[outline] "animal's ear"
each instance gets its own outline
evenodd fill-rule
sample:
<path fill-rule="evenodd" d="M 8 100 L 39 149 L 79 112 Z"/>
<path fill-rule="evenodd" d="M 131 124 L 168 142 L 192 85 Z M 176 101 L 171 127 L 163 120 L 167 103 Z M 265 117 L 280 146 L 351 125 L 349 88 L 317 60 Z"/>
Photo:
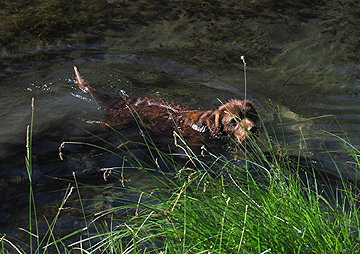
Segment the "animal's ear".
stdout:
<path fill-rule="evenodd" d="M 218 129 L 219 129 L 220 121 L 222 119 L 220 119 L 222 115 L 223 111 L 219 110 L 217 110 L 211 115 L 214 115 L 215 119 L 214 121 L 215 125 L 215 128 Z"/>
<path fill-rule="evenodd" d="M 218 138 L 220 121 L 220 115 L 221 115 L 219 110 L 215 110 L 206 120 L 206 123 L 209 130 L 211 134 L 214 138 Z"/>
<path fill-rule="evenodd" d="M 214 125 L 216 124 L 214 123 L 215 124 L 211 123 L 215 121 L 215 118 L 214 111 L 210 116 L 206 118 L 206 123 L 209 129 L 211 129 L 211 126 Z"/>

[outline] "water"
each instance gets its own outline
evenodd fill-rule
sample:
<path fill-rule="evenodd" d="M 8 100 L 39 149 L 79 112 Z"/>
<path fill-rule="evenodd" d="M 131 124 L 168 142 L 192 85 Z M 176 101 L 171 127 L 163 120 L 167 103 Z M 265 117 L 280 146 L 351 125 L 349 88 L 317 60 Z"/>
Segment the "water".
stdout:
<path fill-rule="evenodd" d="M 302 146 L 308 149 L 303 155 L 312 157 L 326 171 L 338 174 L 330 158 L 336 161 L 342 174 L 347 177 L 358 178 L 358 173 L 339 137 L 350 141 L 354 147 L 359 148 L 360 117 L 359 76 L 360 65 L 356 57 L 349 57 L 354 53 L 345 50 L 348 45 L 339 39 L 350 29 L 347 25 L 340 26 L 335 19 L 338 14 L 335 7 L 329 11 L 330 5 L 319 13 L 329 15 L 327 19 L 315 18 L 304 21 L 283 18 L 274 23 L 267 21 L 275 14 L 270 10 L 267 17 L 257 16 L 243 20 L 241 31 L 252 30 L 254 43 L 242 44 L 234 38 L 234 43 L 225 40 L 216 41 L 216 45 L 189 43 L 190 38 L 200 38 L 206 31 L 204 22 L 167 21 L 163 24 L 154 22 L 145 27 L 140 26 L 126 38 L 116 33 L 104 37 L 102 43 L 94 45 L 72 45 L 7 52 L 1 56 L 0 81 L 0 161 L 0 228 L 2 233 L 22 239 L 27 235 L 16 228 L 28 228 L 28 180 L 24 165 L 26 128 L 31 119 L 31 99 L 35 98 L 35 109 L 33 151 L 34 169 L 33 178 L 36 203 L 40 213 L 51 219 L 59 206 L 74 171 L 80 182 L 121 188 L 121 183 L 111 177 L 105 181 L 101 169 L 124 164 L 125 151 L 116 156 L 88 146 L 67 143 L 62 151 L 66 158 L 62 161 L 59 156 L 59 145 L 65 141 L 107 145 L 89 132 L 116 145 L 122 144 L 112 133 L 107 132 L 97 124 L 88 124 L 86 120 L 97 121 L 101 119 L 102 114 L 90 96 L 78 90 L 71 65 L 76 64 L 87 82 L 94 87 L 114 96 L 144 96 L 157 97 L 200 109 L 214 109 L 220 105 L 219 99 L 224 102 L 232 98 L 243 99 L 245 90 L 243 66 L 239 56 L 245 54 L 247 63 L 247 98 L 255 103 L 265 120 L 265 128 L 275 130 L 270 138 L 291 146 L 295 152 Z M 64 211 L 59 218 L 57 232 L 64 233 L 84 227 L 81 211 L 69 205 L 69 211 Z M 86 209 L 96 212 L 120 204 L 101 189 L 82 194 L 95 200 L 86 202 Z M 129 166 L 124 173 L 125 179 L 132 179 L 134 185 L 146 180 L 143 174 Z M 141 148 L 132 147 L 131 151 L 144 162 L 152 163 L 146 158 L 146 152 Z M 122 133 L 133 140 L 141 140 L 138 130 L 129 130 Z M 172 137 L 159 140 L 159 146 L 166 151 L 167 145 L 173 142 Z M 275 113 L 278 105 L 285 124 L 283 129 Z M 115 193 L 121 196 L 131 195 L 123 190 Z M 226 25 L 228 21 L 218 20 L 217 26 Z M 41 227 L 47 228 L 45 220 L 39 219 Z M 73 193 L 69 202 L 77 199 Z M 323 151 L 331 151 L 330 157 Z M 283 132 L 287 135 L 284 141 Z M 232 156 L 224 150 L 224 154 Z"/>
<path fill-rule="evenodd" d="M 49 52 L 30 53 L 35 62 L 28 64 L 28 54 L 19 55 L 16 66 L 3 69 L 0 73 L 2 77 L 1 122 L 2 130 L 0 134 L 1 158 L 2 162 L 0 175 L 2 199 L 1 226 L 8 233 L 13 232 L 16 227 L 26 227 L 28 196 L 28 180 L 24 165 L 26 128 L 31 119 L 31 98 L 35 98 L 34 137 L 33 145 L 34 167 L 33 179 L 37 200 L 37 206 L 48 208 L 57 206 L 65 193 L 61 191 L 67 186 L 67 182 L 55 179 L 72 179 L 72 172 L 76 173 L 77 178 L 87 183 L 114 184 L 115 181 L 105 182 L 99 169 L 123 164 L 122 158 L 82 145 L 66 144 L 63 151 L 67 156 L 64 161 L 60 161 L 58 148 L 63 141 L 79 141 L 104 146 L 103 142 L 87 133 L 94 133 L 116 145 L 119 141 L 99 125 L 87 123 L 81 119 L 96 121 L 101 120 L 101 112 L 89 95 L 85 94 L 77 88 L 72 68 L 73 63 L 79 67 L 84 77 L 91 85 L 112 95 L 139 96 L 160 96 L 165 100 L 175 100 L 181 104 L 202 109 L 215 108 L 220 104 L 217 99 L 224 101 L 234 98 L 244 99 L 243 86 L 237 71 L 224 77 L 217 78 L 214 70 L 207 72 L 164 58 L 147 55 L 141 55 L 112 48 L 57 50 Z M 356 121 L 358 106 L 349 106 L 349 103 L 357 102 L 356 95 L 352 96 L 337 95 L 322 98 L 322 103 L 309 103 L 299 108 L 297 113 L 290 111 L 292 104 L 280 105 L 285 122 L 291 122 L 284 127 L 289 143 L 296 151 L 300 143 L 310 149 L 307 155 L 322 159 L 321 163 L 330 173 L 336 170 L 325 154 L 321 154 L 325 149 L 335 151 L 332 155 L 345 175 L 358 176 L 346 163 L 348 159 L 346 151 L 336 139 L 326 134 L 312 134 L 325 130 L 340 136 L 344 136 L 340 127 L 332 116 L 309 121 L 295 122 L 301 118 L 326 114 L 329 109 L 336 110 L 338 120 L 354 146 L 358 144 L 359 125 Z M 281 142 L 283 131 L 274 113 L 265 101 L 266 91 L 260 93 L 250 85 L 248 98 L 254 101 L 260 108 L 264 107 L 262 115 L 268 114 L 271 118 L 265 124 L 273 126 Z M 59 225 L 67 224 L 70 218 L 79 224 L 78 218 L 64 216 L 59 219 Z M 139 172 L 129 169 L 125 177 L 137 179 Z M 129 138 L 140 136 L 136 130 L 123 133 Z M 301 139 L 299 127 L 306 133 L 306 145 Z M 250 66 L 248 76 L 255 85 L 254 74 Z M 132 150 L 139 158 L 143 158 L 143 150 Z M 99 212 L 105 203 L 99 201 L 96 206 Z M 12 212 L 15 208 L 21 213 L 13 217 Z M 313 98 L 307 98 L 308 101 L 318 101 L 315 93 Z M 323 143 L 319 141 L 318 135 L 322 136 Z M 95 192 L 94 197 L 102 194 Z M 290 88 L 298 86 L 284 85 Z M 172 143 L 170 138 L 165 142 Z"/>
<path fill-rule="evenodd" d="M 120 183 L 110 177 L 105 183 L 102 172 L 98 169 L 123 165 L 126 152 L 116 156 L 85 145 L 66 144 L 62 150 L 65 160 L 60 160 L 59 147 L 62 142 L 84 142 L 110 148 L 107 144 L 92 136 L 91 133 L 116 145 L 122 144 L 111 132 L 107 132 L 97 124 L 88 124 L 86 120 L 97 121 L 101 119 L 102 113 L 90 96 L 77 88 L 72 67 L 73 63 L 78 65 L 85 79 L 95 87 L 115 96 L 160 96 L 165 100 L 175 100 L 182 104 L 203 109 L 214 108 L 219 105 L 216 98 L 226 101 L 231 98 L 243 98 L 243 92 L 225 83 L 211 80 L 213 75 L 164 58 L 127 52 L 118 49 L 92 48 L 86 49 L 61 49 L 48 52 L 43 51 L 4 57 L 5 60 L 17 59 L 17 63 L 1 70 L 2 81 L 1 118 L 0 148 L 2 160 L 0 173 L 2 205 L 0 214 L 3 233 L 22 239 L 27 235 L 16 228 L 28 228 L 28 204 L 29 182 L 24 164 L 26 152 L 25 140 L 27 127 L 31 120 L 31 101 L 34 97 L 35 105 L 33 151 L 33 181 L 36 203 L 39 213 L 44 213 L 47 218 L 51 219 L 64 196 L 68 184 L 67 180 L 73 180 L 73 171 L 79 181 L 87 184 L 120 185 Z M 84 225 L 80 211 L 62 212 L 57 224 L 59 232 L 68 232 Z M 87 210 L 102 211 L 106 205 L 101 191 L 92 194 L 91 198 L 100 200 L 86 202 Z M 134 186 L 144 181 L 144 176 L 137 170 L 131 169 L 131 165 L 124 163 L 129 168 L 123 172 L 125 179 L 132 179 Z M 145 163 L 151 163 L 146 157 L 146 149 L 133 147 L 131 152 Z M 142 141 L 138 129 L 122 132 L 129 139 Z M 163 138 L 159 145 L 164 151 L 168 151 L 167 145 L 173 143 L 173 138 Z M 42 228 L 46 228 L 46 222 L 40 217 L 39 222 Z M 114 201 L 107 204 L 113 207 L 120 204 Z M 82 194 L 84 199 L 90 194 L 86 191 Z M 77 197 L 74 193 L 68 202 Z M 19 211 L 14 215 L 13 210 Z"/>

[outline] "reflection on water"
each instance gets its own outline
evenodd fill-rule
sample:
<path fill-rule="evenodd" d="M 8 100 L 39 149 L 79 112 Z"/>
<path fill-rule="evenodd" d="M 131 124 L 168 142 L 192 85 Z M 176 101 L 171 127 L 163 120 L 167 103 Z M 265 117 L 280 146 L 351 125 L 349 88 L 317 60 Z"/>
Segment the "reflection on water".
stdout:
<path fill-rule="evenodd" d="M 144 176 L 125 160 L 129 151 L 124 151 L 115 155 L 84 145 L 66 144 L 63 153 L 68 156 L 62 162 L 59 157 L 59 145 L 64 141 L 83 142 L 104 146 L 102 139 L 118 146 L 127 139 L 142 140 L 138 130 L 131 130 L 123 133 L 126 138 L 119 139 L 95 123 L 90 125 L 86 120 L 97 121 L 101 118 L 102 114 L 92 99 L 77 88 L 72 68 L 73 63 L 78 65 L 86 81 L 96 88 L 116 96 L 120 95 L 161 97 L 165 100 L 172 100 L 187 106 L 204 109 L 215 108 L 219 105 L 218 98 L 224 102 L 233 98 L 244 99 L 243 74 L 236 69 L 227 71 L 225 76 L 222 69 L 212 68 L 206 71 L 201 67 L 194 64 L 188 66 L 162 57 L 125 52 L 112 48 L 91 48 L 89 49 L 71 49 L 48 52 L 41 52 L 12 56 L 18 60 L 16 64 L 8 65 L 0 71 L 1 78 L 0 123 L 0 157 L 2 161 L 0 168 L 1 197 L 0 220 L 2 231 L 10 234 L 18 227 L 26 227 L 28 196 L 28 181 L 24 164 L 26 127 L 30 122 L 31 109 L 30 104 L 31 98 L 35 97 L 34 139 L 33 144 L 34 166 L 33 182 L 38 207 L 46 210 L 58 206 L 64 192 L 58 191 L 66 188 L 68 180 L 73 180 L 72 171 L 82 182 L 105 185 L 116 185 L 121 183 L 113 179 L 106 182 L 100 168 L 109 168 L 119 165 L 128 169 L 121 174 L 127 179 L 131 179 L 136 184 L 145 180 Z M 299 91 L 299 99 L 280 106 L 280 112 L 284 118 L 285 124 L 283 128 L 275 115 L 275 110 L 268 103 L 267 89 L 261 89 L 265 79 L 271 86 L 272 72 L 256 70 L 256 76 L 249 66 L 249 85 L 247 98 L 253 100 L 262 111 L 267 129 L 274 129 L 274 134 L 269 137 L 291 145 L 296 153 L 299 146 L 308 147 L 305 155 L 317 159 L 323 168 L 331 172 L 337 172 L 327 154 L 322 154 L 324 150 L 332 151 L 331 157 L 340 165 L 341 172 L 350 177 L 357 177 L 357 173 L 348 162 L 348 152 L 343 148 L 341 140 L 326 133 L 331 132 L 341 137 L 345 137 L 343 130 L 347 133 L 346 138 L 357 147 L 360 143 L 359 137 L 360 125 L 357 121 L 360 106 L 357 94 L 349 96 L 345 94 L 334 95 L 339 88 L 332 85 L 326 87 L 328 96 L 319 97 L 318 93 L 307 93 L 306 100 L 302 101 L 304 86 L 279 85 L 279 96 L 293 98 Z M 75 227 L 79 227 L 78 217 L 66 213 L 59 220 L 60 230 L 70 230 L 74 228 L 64 226 L 71 222 Z M 145 148 L 132 146 L 131 151 L 139 160 L 152 165 Z M 159 147 L 166 151 L 173 141 L 171 137 L 158 139 Z M 90 203 L 86 204 L 100 210 L 105 206 L 113 206 L 117 203 Z M 355 67 L 338 67 L 339 73 L 353 72 Z M 331 117 L 320 117 L 329 114 L 335 114 L 341 126 Z M 11 62 L 11 56 L 7 56 L 4 63 Z M 103 195 L 99 192 L 91 194 L 95 197 Z M 11 213 L 15 209 L 20 212 L 15 216 Z M 316 70 L 329 72 L 325 67 Z M 284 130 L 287 138 L 282 140 Z M 276 100 L 272 100 L 273 105 L 277 104 Z M 176 155 L 182 151 L 173 151 Z M 180 155 L 178 163 L 182 163 Z"/>

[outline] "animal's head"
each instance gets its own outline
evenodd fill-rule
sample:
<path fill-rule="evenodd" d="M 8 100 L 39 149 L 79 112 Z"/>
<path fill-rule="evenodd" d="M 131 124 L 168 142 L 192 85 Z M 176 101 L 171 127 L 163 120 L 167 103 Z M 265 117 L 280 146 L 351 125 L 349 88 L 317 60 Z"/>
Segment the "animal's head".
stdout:
<path fill-rule="evenodd" d="M 255 123 L 257 119 L 257 113 L 251 102 L 249 101 L 232 100 L 225 104 L 221 106 L 213 113 L 214 117 L 215 129 L 219 131 L 222 131 L 236 138 L 240 143 L 244 141 L 250 133 L 255 133 L 257 130 Z"/>

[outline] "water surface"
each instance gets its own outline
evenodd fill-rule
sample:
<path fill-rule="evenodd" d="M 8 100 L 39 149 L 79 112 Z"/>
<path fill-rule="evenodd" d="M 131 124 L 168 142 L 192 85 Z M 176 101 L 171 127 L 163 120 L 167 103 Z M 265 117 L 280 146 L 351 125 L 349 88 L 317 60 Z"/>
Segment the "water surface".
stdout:
<path fill-rule="evenodd" d="M 356 33 L 348 34 L 354 28 L 349 5 L 326 3 L 311 11 L 301 9 L 317 15 L 296 18 L 280 10 L 265 7 L 259 15 L 241 16 L 235 20 L 232 15 L 197 19 L 181 13 L 176 20 L 164 18 L 146 25 L 130 24 L 126 34 L 120 29 L 104 31 L 89 26 L 88 35 L 103 34 L 102 39 L 95 44 L 73 44 L 34 48 L 26 48 L 21 51 L 4 51 L 1 57 L 0 80 L 1 93 L 0 98 L 0 194 L 0 230 L 8 235 L 23 238 L 27 235 L 16 229 L 20 227 L 28 228 L 28 177 L 24 166 L 26 129 L 31 120 L 31 99 L 35 99 L 33 154 L 34 171 L 33 178 L 36 202 L 40 212 L 51 218 L 63 197 L 69 180 L 73 180 L 73 171 L 83 183 L 119 187 L 123 184 L 115 179 L 104 180 L 103 173 L 100 169 L 122 165 L 128 152 L 120 152 L 119 157 L 85 145 L 66 144 L 63 151 L 65 159 L 60 161 L 59 146 L 63 141 L 82 142 L 106 146 L 102 139 L 119 146 L 127 138 L 139 141 L 142 137 L 137 129 L 124 131 L 120 139 L 97 124 L 85 121 L 99 121 L 103 114 L 91 97 L 77 88 L 72 67 L 73 63 L 78 66 L 86 81 L 94 87 L 114 96 L 143 96 L 158 97 L 191 107 L 202 109 L 216 109 L 220 104 L 219 99 L 224 102 L 230 99 L 243 99 L 245 95 L 245 82 L 243 62 L 240 57 L 244 54 L 247 63 L 246 92 L 247 99 L 254 101 L 265 121 L 265 128 L 271 132 L 270 138 L 291 147 L 295 154 L 302 147 L 302 155 L 311 157 L 322 169 L 338 175 L 337 169 L 346 177 L 358 179 L 357 166 L 352 163 L 341 139 L 346 139 L 357 149 L 360 144 L 360 108 L 359 83 L 360 66 L 356 44 Z M 73 207 L 59 218 L 57 232 L 70 232 L 84 226 L 80 209 Z M 92 192 L 83 192 L 84 196 L 102 201 L 87 201 L 86 208 L 94 212 L 120 205 L 99 189 Z M 135 185 L 147 180 L 144 175 L 126 164 L 125 178 L 132 179 Z M 144 148 L 132 146 L 130 151 L 142 161 L 151 164 Z M 159 147 L 166 151 L 173 142 L 171 137 L 157 138 Z M 124 196 L 131 195 L 124 190 L 116 191 L 116 195 Z M 282 125 L 275 112 L 279 109 L 285 125 Z M 218 152 L 230 157 L 231 153 L 224 148 Z M 77 38 L 84 36 L 83 31 L 72 34 Z M 181 166 L 184 161 L 182 156 L 175 156 Z M 40 223 L 46 229 L 46 223 L 41 218 Z M 260 138 L 266 140 L 265 134 L 261 131 Z"/>

